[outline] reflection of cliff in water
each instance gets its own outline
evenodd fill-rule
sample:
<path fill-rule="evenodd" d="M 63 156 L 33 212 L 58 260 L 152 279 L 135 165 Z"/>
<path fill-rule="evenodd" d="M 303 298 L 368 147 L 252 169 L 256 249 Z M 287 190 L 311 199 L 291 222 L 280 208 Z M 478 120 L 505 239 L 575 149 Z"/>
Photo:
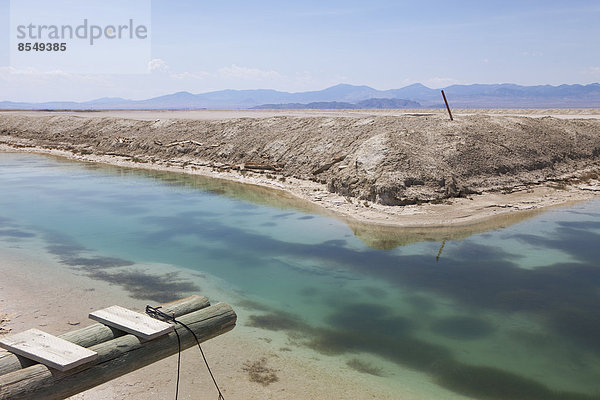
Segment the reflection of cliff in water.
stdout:
<path fill-rule="evenodd" d="M 283 209 L 292 209 L 300 211 L 330 216 L 340 219 L 350 227 L 356 237 L 370 247 L 378 249 L 391 249 L 396 247 L 424 241 L 438 241 L 463 239 L 472 235 L 510 226 L 540 214 L 543 210 L 539 209 L 505 213 L 500 215 L 487 217 L 479 221 L 467 223 L 463 225 L 416 227 L 397 227 L 379 224 L 367 223 L 340 216 L 317 205 L 301 199 L 285 191 L 261 186 L 221 179 L 183 173 L 119 167 L 109 165 L 101 167 L 122 176 L 133 175 L 149 177 L 166 184 L 199 189 L 216 194 L 247 201 L 256 204 Z M 86 163 L 87 168 L 95 169 L 99 167 L 95 164 Z"/>
<path fill-rule="evenodd" d="M 543 209 L 512 212 L 488 217 L 475 222 L 467 223 L 463 225 L 421 227 L 399 227 L 371 224 L 345 219 L 346 224 L 351 228 L 355 236 L 370 247 L 378 249 L 392 249 L 399 246 L 403 246 L 424 241 L 434 241 L 441 242 L 445 240 L 457 240 L 466 238 L 472 235 L 507 227 L 533 217 L 541 213 Z"/>
<path fill-rule="evenodd" d="M 290 208 L 304 212 L 316 213 L 335 217 L 340 219 L 350 227 L 356 237 L 370 247 L 378 249 L 391 249 L 396 247 L 424 241 L 437 241 L 462 239 L 472 235 L 510 226 L 540 214 L 543 210 L 539 209 L 505 213 L 462 225 L 422 227 L 399 227 L 363 222 L 340 216 L 321 207 L 293 196 L 285 191 L 220 179 L 179 173 L 156 171 L 146 171 L 148 175 L 163 182 L 196 188 L 262 205 L 284 209 Z"/>

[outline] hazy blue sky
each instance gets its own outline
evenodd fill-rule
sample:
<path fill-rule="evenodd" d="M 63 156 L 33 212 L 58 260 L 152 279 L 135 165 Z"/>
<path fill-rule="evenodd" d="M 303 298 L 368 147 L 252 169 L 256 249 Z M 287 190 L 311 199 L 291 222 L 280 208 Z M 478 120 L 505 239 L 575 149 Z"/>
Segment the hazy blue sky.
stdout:
<path fill-rule="evenodd" d="M 0 0 L 0 100 L 30 101 L 53 100 L 86 100 L 101 97 L 145 98 L 185 90 L 195 93 L 230 88 L 237 89 L 266 88 L 289 91 L 317 90 L 340 83 L 362 84 L 381 89 L 399 88 L 418 81 L 435 88 L 458 83 L 516 83 L 524 85 L 599 82 L 600 78 L 600 0 L 442 1 L 318 1 L 306 0 L 299 2 L 269 1 L 152 1 L 152 64 L 148 73 L 136 75 L 83 75 L 56 71 L 44 73 L 31 69 L 16 69 L 8 66 L 9 0 Z"/>

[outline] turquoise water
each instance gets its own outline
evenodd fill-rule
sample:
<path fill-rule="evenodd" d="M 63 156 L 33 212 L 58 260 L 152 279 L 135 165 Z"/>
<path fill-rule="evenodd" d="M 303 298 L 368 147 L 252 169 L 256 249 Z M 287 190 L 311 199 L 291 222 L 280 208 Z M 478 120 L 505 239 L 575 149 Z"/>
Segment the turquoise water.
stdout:
<path fill-rule="evenodd" d="M 243 324 L 286 334 L 291 351 L 311 349 L 326 357 L 338 357 L 374 379 L 400 379 L 395 367 L 417 370 L 437 385 L 456 394 L 479 399 L 600 399 L 600 202 L 596 201 L 547 212 L 513 226 L 446 243 L 438 260 L 441 242 L 422 242 L 387 250 L 369 248 L 341 221 L 297 209 L 266 192 L 206 178 L 77 163 L 37 155 L 0 153 L 0 241 L 25 243 L 37 239 L 62 263 L 96 279 L 121 284 L 136 297 L 163 302 L 202 290 L 195 281 L 184 279 L 171 268 L 162 275 L 148 274 L 139 265 L 166 265 L 219 279 L 239 302 L 238 313 Z"/>

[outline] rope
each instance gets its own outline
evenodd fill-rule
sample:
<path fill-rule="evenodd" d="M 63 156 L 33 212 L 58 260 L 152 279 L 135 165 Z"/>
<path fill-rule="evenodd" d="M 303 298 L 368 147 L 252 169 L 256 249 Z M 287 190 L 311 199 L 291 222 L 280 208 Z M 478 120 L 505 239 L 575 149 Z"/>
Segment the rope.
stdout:
<path fill-rule="evenodd" d="M 192 334 L 196 342 L 211 378 L 219 395 L 217 400 L 225 400 L 225 399 L 219 387 L 201 346 L 198 338 L 194 331 L 181 321 L 176 320 L 174 314 L 172 315 L 167 314 L 159 310 L 162 307 L 152 307 L 148 305 L 146 307 L 146 313 L 153 318 L 165 321 L 170 321 L 179 324 Z M 174 330 L 177 338 L 178 346 L 177 378 L 175 400 L 179 399 L 178 398 L 180 376 L 181 360 L 181 342 L 179 334 L 175 328 Z"/>
<path fill-rule="evenodd" d="M 174 330 L 177 338 L 178 348 L 177 372 L 176 389 L 175 400 L 178 400 L 179 387 L 180 377 L 181 357 L 181 343 L 179 334 L 175 328 Z"/>

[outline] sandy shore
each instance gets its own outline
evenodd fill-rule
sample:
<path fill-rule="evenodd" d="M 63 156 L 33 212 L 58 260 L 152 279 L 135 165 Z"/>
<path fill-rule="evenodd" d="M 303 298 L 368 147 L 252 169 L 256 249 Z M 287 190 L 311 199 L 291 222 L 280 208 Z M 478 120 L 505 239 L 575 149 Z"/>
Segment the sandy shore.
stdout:
<path fill-rule="evenodd" d="M 238 316 L 238 326 L 232 331 L 205 343 L 203 347 L 224 394 L 227 400 L 332 398 L 339 399 L 420 399 L 438 397 L 441 390 L 418 373 L 407 370 L 403 376 L 396 379 L 383 379 L 353 371 L 342 362 L 311 351 L 290 353 L 286 336 L 276 332 L 245 326 L 245 321 L 250 311 L 232 302 Z M 51 255 L 28 244 L 13 244 L 0 241 L 1 272 L 12 279 L 0 283 L 1 335 L 19 332 L 33 327 L 57 335 L 94 323 L 86 317 L 88 312 L 114 304 L 140 310 L 147 304 L 155 304 L 149 300 L 134 299 L 121 287 L 92 279 L 60 263 Z M 123 399 L 174 399 L 176 368 L 176 355 L 72 397 L 78 400 Z M 212 399 L 218 397 L 196 349 L 192 348 L 183 353 L 180 399 Z M 251 381 L 245 366 L 266 359 L 265 366 L 277 376 L 277 381 L 266 385 Z M 186 279 L 197 280 L 193 275 L 180 270 Z M 462 398 L 449 392 L 443 395 L 448 398 Z M 206 289 L 211 295 L 220 295 L 211 289 Z M 168 266 L 161 266 L 161 273 Z"/>

